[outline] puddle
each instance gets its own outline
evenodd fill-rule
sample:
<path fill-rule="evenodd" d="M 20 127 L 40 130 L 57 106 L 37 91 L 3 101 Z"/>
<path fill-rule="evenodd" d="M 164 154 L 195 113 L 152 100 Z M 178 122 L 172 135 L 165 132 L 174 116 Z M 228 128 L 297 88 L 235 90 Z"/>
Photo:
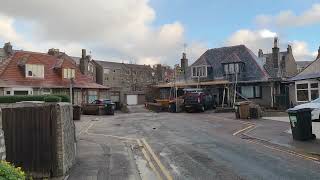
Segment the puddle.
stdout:
<path fill-rule="evenodd" d="M 150 169 L 147 161 L 138 156 L 135 156 L 136 162 L 137 165 L 140 173 L 141 179 L 143 180 L 158 179 L 155 173 Z"/>

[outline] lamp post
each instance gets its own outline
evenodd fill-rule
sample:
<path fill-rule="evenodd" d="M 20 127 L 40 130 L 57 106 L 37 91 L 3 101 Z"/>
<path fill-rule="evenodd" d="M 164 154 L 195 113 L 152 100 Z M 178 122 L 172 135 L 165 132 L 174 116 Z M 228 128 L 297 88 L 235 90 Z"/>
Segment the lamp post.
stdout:
<path fill-rule="evenodd" d="M 72 91 L 73 91 L 72 88 L 73 90 L 74 78 L 70 78 L 70 84 L 69 91 L 70 99 L 70 103 L 73 104 L 73 98 Z"/>

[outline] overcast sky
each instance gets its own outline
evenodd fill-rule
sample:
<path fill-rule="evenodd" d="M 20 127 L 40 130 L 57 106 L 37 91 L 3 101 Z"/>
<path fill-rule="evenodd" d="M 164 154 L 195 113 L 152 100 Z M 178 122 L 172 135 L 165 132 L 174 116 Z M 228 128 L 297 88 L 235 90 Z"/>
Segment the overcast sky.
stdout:
<path fill-rule="evenodd" d="M 12 0 L 0 0 L 0 43 L 10 41 L 16 49 L 20 49 L 45 52 L 50 48 L 57 48 L 72 56 L 80 56 L 82 47 L 88 50 L 94 59 L 145 64 L 162 63 L 172 65 L 178 63 L 184 48 L 184 43 L 187 43 L 187 53 L 191 62 L 195 61 L 207 49 L 231 45 L 244 44 L 255 53 L 260 48 L 267 52 L 271 51 L 274 36 L 278 36 L 282 50 L 286 50 L 288 44 L 292 45 L 296 60 L 314 60 L 320 41 L 319 35 L 320 29 L 320 3 L 314 0 L 243 0 L 239 1 L 229 0 L 201 0 L 99 0 L 30 0 L 26 1 Z"/>

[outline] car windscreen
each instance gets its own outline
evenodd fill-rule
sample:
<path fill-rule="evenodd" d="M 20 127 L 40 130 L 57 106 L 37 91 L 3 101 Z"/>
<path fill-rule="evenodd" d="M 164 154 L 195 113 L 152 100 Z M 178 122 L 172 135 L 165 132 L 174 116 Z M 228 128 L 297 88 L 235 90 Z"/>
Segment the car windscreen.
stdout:
<path fill-rule="evenodd" d="M 313 103 L 320 103 L 320 98 L 318 98 L 312 101 L 310 102 Z"/>

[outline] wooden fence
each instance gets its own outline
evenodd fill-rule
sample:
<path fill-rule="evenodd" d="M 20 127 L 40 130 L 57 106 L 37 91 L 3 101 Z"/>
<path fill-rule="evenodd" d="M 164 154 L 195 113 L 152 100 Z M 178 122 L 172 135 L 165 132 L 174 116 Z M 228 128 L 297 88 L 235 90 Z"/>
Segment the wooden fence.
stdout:
<path fill-rule="evenodd" d="M 25 171 L 43 175 L 44 174 L 50 175 L 56 167 L 56 129 L 56 120 L 55 105 L 47 105 L 49 106 L 29 107 L 24 107 L 6 108 L 2 109 L 3 128 L 5 136 L 6 156 L 7 161 L 11 162 L 18 166 L 22 167 Z"/>

